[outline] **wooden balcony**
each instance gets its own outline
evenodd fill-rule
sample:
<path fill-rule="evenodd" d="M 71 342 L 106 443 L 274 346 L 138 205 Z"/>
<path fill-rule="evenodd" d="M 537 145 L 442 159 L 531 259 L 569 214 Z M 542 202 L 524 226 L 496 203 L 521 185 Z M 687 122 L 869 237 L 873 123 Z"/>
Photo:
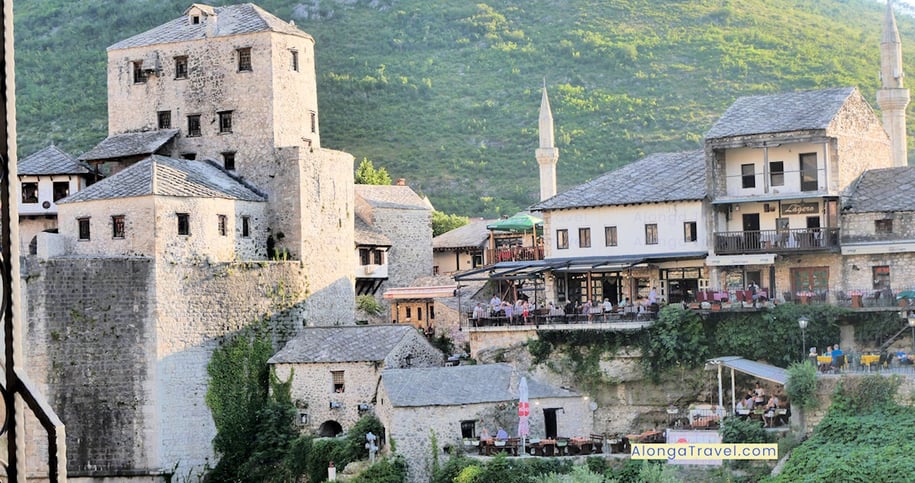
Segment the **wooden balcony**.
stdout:
<path fill-rule="evenodd" d="M 762 253 L 793 253 L 823 251 L 829 251 L 839 247 L 839 228 L 805 228 L 803 229 L 769 230 L 733 232 L 715 232 L 715 254 L 720 255 L 728 255 Z"/>
<path fill-rule="evenodd" d="M 487 249 L 486 258 L 489 264 L 494 264 L 499 262 L 512 261 L 528 261 L 541 260 L 544 258 L 543 247 L 504 247 L 495 249 Z"/>

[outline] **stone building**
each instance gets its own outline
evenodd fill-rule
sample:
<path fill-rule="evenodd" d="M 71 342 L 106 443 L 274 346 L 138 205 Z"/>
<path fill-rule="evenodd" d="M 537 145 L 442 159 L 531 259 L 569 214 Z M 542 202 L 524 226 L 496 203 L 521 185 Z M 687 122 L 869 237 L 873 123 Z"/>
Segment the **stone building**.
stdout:
<path fill-rule="evenodd" d="M 24 261 L 23 306 L 27 307 L 30 373 L 67 426 L 68 472 L 74 477 L 162 481 L 176 474 L 193 476 L 217 461 L 211 443 L 216 430 L 206 402 L 208 360 L 221 341 L 256 321 L 268 320 L 279 343 L 293 338 L 306 325 L 352 324 L 354 311 L 354 275 L 351 261 L 354 239 L 353 159 L 349 154 L 321 148 L 312 37 L 252 4 L 213 7 L 195 3 L 180 17 L 108 48 L 109 136 L 80 158 L 106 179 L 59 202 L 59 234 L 40 233 L 36 241 L 38 256 Z M 29 447 L 29 458 L 41 459 L 44 448 Z"/>
<path fill-rule="evenodd" d="M 445 275 L 489 265 L 494 262 L 486 255 L 493 252 L 487 250 L 491 233 L 485 226 L 498 220 L 477 219 L 471 221 L 467 224 L 439 235 L 433 238 L 433 273 Z"/>
<path fill-rule="evenodd" d="M 36 234 L 45 231 L 57 229 L 57 202 L 62 199 L 85 188 L 92 176 L 89 168 L 58 148 L 52 145 L 19 160 L 17 166 L 20 197 L 18 205 L 20 241 L 20 253 L 26 254 L 35 251 L 29 247 L 35 242 Z"/>
<path fill-rule="evenodd" d="M 298 422 L 303 430 L 313 431 L 323 436 L 333 436 L 352 427 L 361 417 L 374 411 L 378 402 L 378 386 L 384 370 L 394 368 L 416 368 L 442 366 L 445 356 L 410 325 L 368 325 L 370 326 L 312 327 L 305 329 L 269 360 L 280 381 L 292 378 L 291 395 L 299 410 Z"/>
<path fill-rule="evenodd" d="M 385 428 L 387 439 L 396 441 L 396 451 L 408 461 L 409 481 L 428 481 L 432 451 L 438 451 L 442 460 L 449 458 L 447 448 L 461 448 L 463 438 L 478 438 L 484 427 L 492 436 L 500 426 L 512 436 L 518 436 L 518 387 L 521 376 L 508 363 L 459 366 L 385 370 L 382 375 L 376 412 Z M 593 411 L 588 399 L 572 391 L 548 385 L 528 376 L 530 414 L 529 425 L 531 438 L 589 436 L 593 423 Z M 433 435 L 439 446 L 432 448 Z"/>

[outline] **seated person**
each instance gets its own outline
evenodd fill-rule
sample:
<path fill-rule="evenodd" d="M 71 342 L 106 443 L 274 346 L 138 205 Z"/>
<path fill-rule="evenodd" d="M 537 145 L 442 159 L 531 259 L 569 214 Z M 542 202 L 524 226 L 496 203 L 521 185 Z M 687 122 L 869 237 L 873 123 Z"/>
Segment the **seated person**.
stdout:
<path fill-rule="evenodd" d="M 508 439 L 508 435 L 506 431 L 501 427 L 499 427 L 497 432 L 496 439 L 499 440 L 506 440 Z"/>
<path fill-rule="evenodd" d="M 753 410 L 755 406 L 755 404 L 754 395 L 752 391 L 749 391 L 744 399 L 746 403 L 748 409 Z"/>
<path fill-rule="evenodd" d="M 840 348 L 838 344 L 836 344 L 833 349 L 831 354 L 832 358 L 832 363 L 833 367 L 837 368 L 841 368 L 845 364 L 844 352 Z"/>
<path fill-rule="evenodd" d="M 484 427 L 481 431 L 479 437 L 480 440 L 483 441 L 491 439 L 491 437 L 487 429 Z"/>
<path fill-rule="evenodd" d="M 773 395 L 769 400 L 765 407 L 765 411 L 764 416 L 768 421 L 767 425 L 772 426 L 774 422 L 775 413 L 779 406 L 779 401 L 777 397 Z"/>
<path fill-rule="evenodd" d="M 897 362 L 902 365 L 905 365 L 912 364 L 912 360 L 911 360 L 906 352 L 901 350 L 897 352 Z"/>

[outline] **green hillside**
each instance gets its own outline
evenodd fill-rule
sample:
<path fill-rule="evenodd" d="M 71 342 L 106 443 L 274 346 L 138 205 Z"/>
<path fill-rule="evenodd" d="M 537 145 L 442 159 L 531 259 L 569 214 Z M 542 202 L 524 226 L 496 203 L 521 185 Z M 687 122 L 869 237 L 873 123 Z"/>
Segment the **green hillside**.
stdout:
<path fill-rule="evenodd" d="M 285 19 L 291 19 L 316 38 L 318 83 L 323 145 L 367 158 L 429 196 L 439 210 L 469 215 L 495 215 L 514 212 L 535 202 L 539 192 L 535 155 L 540 86 L 546 81 L 555 117 L 560 191 L 649 153 L 696 148 L 710 125 L 737 96 L 795 90 L 854 85 L 875 105 L 883 5 L 872 0 L 569 0 L 489 1 L 485 3 L 418 0 L 315 0 L 307 6 L 287 0 L 260 1 L 259 5 Z M 77 155 L 103 138 L 106 132 L 105 46 L 181 15 L 191 1 L 20 0 L 16 4 L 17 92 L 20 155 L 28 154 L 52 142 Z M 915 66 L 915 22 L 897 15 L 909 66 Z M 645 173 L 649 176 L 669 176 L 677 173 Z"/>

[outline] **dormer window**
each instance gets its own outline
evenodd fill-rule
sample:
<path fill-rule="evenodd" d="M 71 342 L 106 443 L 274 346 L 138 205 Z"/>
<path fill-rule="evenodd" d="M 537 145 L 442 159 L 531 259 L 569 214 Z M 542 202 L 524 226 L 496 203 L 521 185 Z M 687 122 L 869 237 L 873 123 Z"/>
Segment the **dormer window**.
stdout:
<path fill-rule="evenodd" d="M 200 16 L 198 15 L 192 15 L 191 14 L 190 19 L 191 24 L 195 25 L 200 24 Z"/>

